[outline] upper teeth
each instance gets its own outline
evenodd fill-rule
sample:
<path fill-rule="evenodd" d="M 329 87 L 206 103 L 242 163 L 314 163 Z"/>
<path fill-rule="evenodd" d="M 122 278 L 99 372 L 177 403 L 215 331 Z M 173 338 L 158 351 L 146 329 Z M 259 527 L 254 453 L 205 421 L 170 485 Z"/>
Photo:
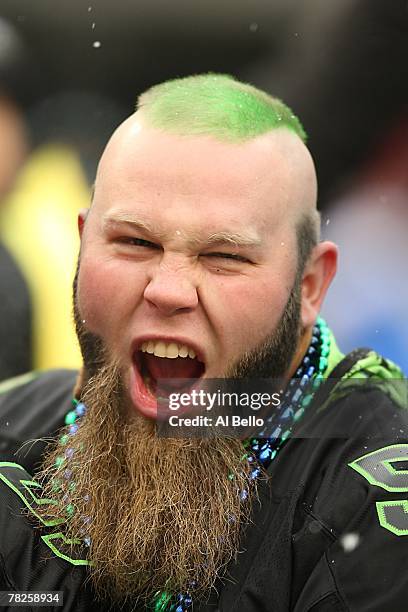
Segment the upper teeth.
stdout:
<path fill-rule="evenodd" d="M 185 345 L 179 345 L 173 342 L 171 343 L 166 343 L 162 341 L 147 341 L 142 343 L 141 347 L 141 351 L 153 354 L 158 357 L 165 357 L 169 358 L 186 357 L 195 358 L 196 354 L 194 350 Z"/>

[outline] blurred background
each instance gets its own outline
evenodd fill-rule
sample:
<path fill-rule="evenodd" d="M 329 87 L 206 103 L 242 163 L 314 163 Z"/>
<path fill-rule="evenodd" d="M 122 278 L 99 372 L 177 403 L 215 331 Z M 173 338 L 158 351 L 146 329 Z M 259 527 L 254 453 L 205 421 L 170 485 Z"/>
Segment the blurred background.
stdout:
<path fill-rule="evenodd" d="M 0 0 L 0 380 L 33 368 L 76 367 L 81 363 L 71 323 L 71 287 L 77 253 L 76 219 L 78 210 L 88 205 L 98 158 L 112 130 L 133 110 L 137 95 L 151 85 L 169 78 L 210 71 L 230 73 L 284 99 L 301 119 L 309 136 L 308 143 L 317 165 L 324 236 L 333 240 L 340 246 L 340 268 L 323 311 L 344 352 L 358 346 L 370 346 L 399 363 L 408 373 L 408 77 L 408 4 L 406 0 L 343 0 L 337 3 L 320 0 L 198 0 L 188 3 L 178 0 L 100 0 L 94 1 Z"/>

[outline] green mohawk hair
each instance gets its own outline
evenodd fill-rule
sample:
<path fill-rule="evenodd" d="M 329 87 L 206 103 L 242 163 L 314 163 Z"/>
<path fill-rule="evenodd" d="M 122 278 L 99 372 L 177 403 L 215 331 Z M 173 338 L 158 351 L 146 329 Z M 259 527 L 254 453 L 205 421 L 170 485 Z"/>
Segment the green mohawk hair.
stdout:
<path fill-rule="evenodd" d="M 306 134 L 300 121 L 280 99 L 273 97 L 251 85 L 236 80 L 228 75 L 211 73 L 170 80 L 152 87 L 140 96 L 138 100 L 137 109 L 142 109 L 150 124 L 154 127 L 180 135 L 208 135 L 224 141 L 235 142 L 245 141 L 278 128 L 285 128 L 295 133 L 305 142 Z"/>

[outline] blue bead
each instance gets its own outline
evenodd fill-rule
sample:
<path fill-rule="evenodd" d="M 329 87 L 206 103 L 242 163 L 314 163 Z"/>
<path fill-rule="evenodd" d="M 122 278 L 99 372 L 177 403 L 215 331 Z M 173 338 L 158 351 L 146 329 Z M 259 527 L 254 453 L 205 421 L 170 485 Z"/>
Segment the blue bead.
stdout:
<path fill-rule="evenodd" d="M 175 612 L 184 612 L 183 608 L 184 607 L 180 605 L 178 606 L 177 607 Z"/>
<path fill-rule="evenodd" d="M 315 371 L 315 367 L 314 366 L 310 366 L 307 371 L 307 375 L 310 379 L 312 377 Z"/>
<path fill-rule="evenodd" d="M 64 472 L 64 478 L 68 480 L 71 478 L 73 473 L 72 470 L 68 469 L 67 468 Z"/>
<path fill-rule="evenodd" d="M 82 403 L 78 403 L 74 411 L 78 417 L 79 415 L 80 417 L 84 415 L 86 411 L 86 406 Z"/>
<path fill-rule="evenodd" d="M 190 596 L 186 596 L 184 600 L 184 602 L 186 606 L 190 606 L 192 603 L 192 598 Z"/>
<path fill-rule="evenodd" d="M 263 461 L 269 458 L 271 453 L 271 448 L 269 447 L 260 453 L 259 457 L 261 461 Z"/>
<path fill-rule="evenodd" d="M 282 415 L 281 419 L 284 420 L 285 420 L 292 417 L 294 412 L 292 408 L 290 407 L 286 408 L 286 409 Z"/>
<path fill-rule="evenodd" d="M 313 335 L 311 341 L 311 345 L 316 345 L 318 343 L 319 339 L 316 335 Z"/>
<path fill-rule="evenodd" d="M 294 403 L 298 402 L 298 401 L 302 395 L 302 391 L 301 389 L 297 389 L 293 397 L 293 401 Z"/>
<path fill-rule="evenodd" d="M 72 458 L 72 457 L 74 453 L 74 448 L 70 447 L 71 448 L 66 449 L 65 454 L 66 457 L 68 458 Z"/>
<path fill-rule="evenodd" d="M 308 383 L 309 382 L 309 378 L 307 374 L 305 374 L 302 378 L 300 382 L 300 386 L 301 388 L 305 387 Z"/>
<path fill-rule="evenodd" d="M 314 355 L 316 353 L 316 349 L 312 346 L 310 347 L 309 348 L 307 354 L 310 355 Z"/>
<path fill-rule="evenodd" d="M 281 428 L 279 427 L 277 427 L 271 435 L 271 439 L 274 438 L 278 438 L 281 432 Z"/>
<path fill-rule="evenodd" d="M 84 538 L 84 542 L 85 546 L 89 547 L 91 543 L 91 538 L 88 536 Z"/>
<path fill-rule="evenodd" d="M 243 489 L 240 494 L 240 498 L 243 502 L 244 501 L 248 498 L 248 491 L 244 489 L 244 491 Z"/>
<path fill-rule="evenodd" d="M 306 367 L 310 362 L 310 357 L 306 356 L 303 361 L 302 364 L 303 367 Z"/>
<path fill-rule="evenodd" d="M 302 367 L 299 367 L 296 372 L 295 376 L 298 377 L 300 377 L 302 375 L 303 369 Z M 293 382 L 292 380 L 291 382 Z"/>
<path fill-rule="evenodd" d="M 74 424 L 73 424 L 69 426 L 69 432 L 72 436 L 73 435 L 77 432 L 78 429 L 78 425 Z"/>
<path fill-rule="evenodd" d="M 177 596 L 177 601 L 182 602 L 184 599 L 184 595 L 181 593 L 180 592 Z"/>

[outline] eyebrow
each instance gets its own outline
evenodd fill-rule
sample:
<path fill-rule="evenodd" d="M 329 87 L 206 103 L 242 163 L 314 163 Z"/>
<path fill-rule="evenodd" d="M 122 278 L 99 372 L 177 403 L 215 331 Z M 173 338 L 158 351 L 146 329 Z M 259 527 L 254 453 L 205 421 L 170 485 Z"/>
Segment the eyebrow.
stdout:
<path fill-rule="evenodd" d="M 236 248 L 243 247 L 258 247 L 263 243 L 256 234 L 219 231 L 211 234 L 205 238 L 198 236 L 189 237 L 187 241 L 190 246 L 198 247 L 231 246 Z M 153 227 L 153 225 L 144 220 L 138 219 L 130 215 L 126 212 L 117 212 L 113 215 L 109 214 L 102 215 L 102 228 L 105 229 L 119 225 L 127 225 L 134 231 L 142 231 L 159 240 L 164 240 L 164 234 L 157 231 L 157 227 Z"/>

